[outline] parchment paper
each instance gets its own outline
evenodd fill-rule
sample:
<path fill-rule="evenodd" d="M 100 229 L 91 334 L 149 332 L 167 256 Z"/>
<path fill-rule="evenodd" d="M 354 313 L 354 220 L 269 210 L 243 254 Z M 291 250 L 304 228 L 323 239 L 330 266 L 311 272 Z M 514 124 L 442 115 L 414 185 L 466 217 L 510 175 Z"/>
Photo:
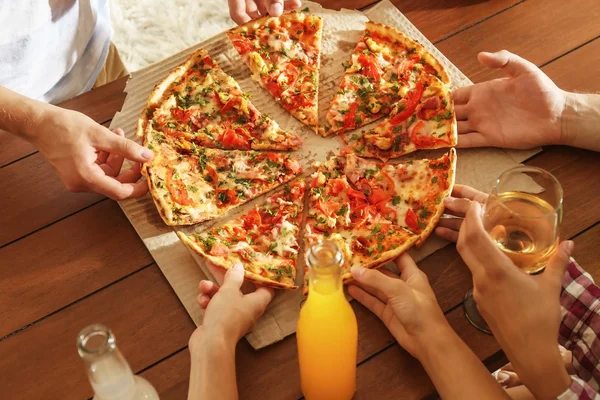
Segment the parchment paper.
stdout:
<path fill-rule="evenodd" d="M 304 166 L 306 176 L 312 172 L 310 165 L 316 160 L 324 161 L 330 154 L 336 153 L 344 145 L 339 137 L 322 138 L 298 122 L 276 103 L 272 97 L 250 78 L 250 72 L 224 34 L 221 33 L 208 40 L 155 64 L 133 73 L 125 88 L 127 95 L 123 108 L 112 120 L 111 128 L 123 127 L 127 137 L 135 140 L 135 123 L 152 88 L 173 68 L 185 60 L 190 53 L 199 48 L 205 48 L 224 71 L 234 77 L 243 89 L 251 94 L 251 101 L 261 112 L 266 113 L 278 122 L 283 128 L 300 135 L 305 143 L 302 149 L 294 153 Z M 337 88 L 344 70 L 342 63 L 347 62 L 364 29 L 364 22 L 368 19 L 395 27 L 419 41 L 444 64 L 457 87 L 472 83 L 434 47 L 390 2 L 386 0 L 364 13 L 346 10 L 338 11 L 327 10 L 315 3 L 306 3 L 311 13 L 321 16 L 324 20 L 322 59 L 319 93 L 320 115 L 322 120 Z M 197 326 L 203 322 L 196 300 L 198 283 L 201 279 L 212 278 L 201 259 L 191 252 L 177 237 L 173 229 L 163 223 L 150 196 L 124 201 L 119 204 Z M 506 152 L 500 149 L 458 150 L 457 182 L 469 185 L 488 192 L 495 179 L 503 171 L 516 165 L 536 152 Z M 295 332 L 297 318 L 303 298 L 300 290 L 292 291 L 278 291 L 277 295 L 255 327 L 246 337 L 255 350 L 269 345 Z M 220 219 L 193 227 L 179 228 L 185 231 L 202 230 L 244 213 L 256 204 L 264 200 L 265 195 L 229 213 Z M 432 235 L 418 251 L 410 250 L 411 255 L 419 261 L 447 244 L 447 243 Z M 299 257 L 297 282 L 302 283 L 303 260 Z M 419 153 L 411 157 L 428 157 L 428 153 Z"/>

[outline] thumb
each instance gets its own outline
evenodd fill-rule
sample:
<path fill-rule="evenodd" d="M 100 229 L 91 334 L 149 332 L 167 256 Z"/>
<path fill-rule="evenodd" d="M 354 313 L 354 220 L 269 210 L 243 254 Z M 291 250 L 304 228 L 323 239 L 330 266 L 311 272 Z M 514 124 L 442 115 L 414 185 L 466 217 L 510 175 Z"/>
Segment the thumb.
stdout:
<path fill-rule="evenodd" d="M 96 140 L 96 147 L 101 150 L 114 154 L 120 155 L 132 161 L 143 162 L 149 161 L 153 158 L 154 154 L 151 150 L 119 135 L 115 135 L 106 128 L 102 127 L 102 132 Z"/>
<path fill-rule="evenodd" d="M 378 291 L 387 298 L 392 297 L 404 289 L 405 282 L 399 279 L 397 279 L 387 276 L 379 271 L 356 266 L 352 266 L 351 271 L 354 280 L 356 281 L 362 286 L 372 290 Z"/>
<path fill-rule="evenodd" d="M 270 302 L 274 296 L 274 290 L 270 288 L 259 286 L 255 291 L 245 296 L 244 297 L 246 302 L 256 317 L 257 318 L 262 315 Z"/>
<path fill-rule="evenodd" d="M 244 280 L 244 269 L 241 263 L 237 262 L 225 274 L 223 283 L 221 287 L 224 288 L 232 288 L 238 290 L 240 289 L 242 284 Z"/>
<path fill-rule="evenodd" d="M 574 244 L 571 240 L 561 242 L 554 254 L 549 261 L 546 270 L 544 274 L 548 274 L 553 282 L 557 282 L 560 284 L 568 265 L 570 261 L 570 257 L 574 248 Z"/>
<path fill-rule="evenodd" d="M 508 76 L 515 77 L 525 73 L 533 72 L 538 70 L 537 66 L 521 57 L 506 50 L 502 50 L 494 53 L 484 52 L 478 53 L 478 60 L 484 67 L 495 69 L 502 69 Z"/>

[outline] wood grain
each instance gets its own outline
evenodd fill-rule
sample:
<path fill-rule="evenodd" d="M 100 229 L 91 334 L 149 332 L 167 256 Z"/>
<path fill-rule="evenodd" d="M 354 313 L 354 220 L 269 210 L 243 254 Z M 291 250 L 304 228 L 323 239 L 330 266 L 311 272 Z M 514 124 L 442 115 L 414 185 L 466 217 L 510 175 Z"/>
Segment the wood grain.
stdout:
<path fill-rule="evenodd" d="M 111 328 L 116 337 L 118 346 L 130 364 L 133 371 L 138 371 L 166 357 L 187 345 L 188 340 L 195 327 L 182 305 L 157 266 L 154 264 L 108 287 L 100 292 L 79 302 L 25 330 L 0 342 L 0 385 L 3 399 L 86 399 L 92 395 L 83 364 L 76 351 L 76 336 L 81 329 L 91 323 L 103 323 Z"/>
<path fill-rule="evenodd" d="M 50 166 L 39 153 L 37 153 L 25 159 L 0 169 L 0 181 L 3 185 L 3 196 L 0 196 L 0 208 L 2 212 L 0 216 L 0 247 L 12 241 L 83 208 L 102 199 L 101 195 L 85 193 L 71 193 L 66 190 Z"/>
<path fill-rule="evenodd" d="M 476 56 L 480 51 L 495 51 L 506 49 L 520 55 L 539 66 L 549 62 L 600 35 L 600 26 L 597 22 L 600 17 L 600 7 L 593 7 L 589 0 L 574 0 L 567 2 L 560 0 L 550 0 L 546 1 L 529 1 L 521 3 L 450 38 L 436 45 L 453 63 L 475 82 L 479 82 L 501 76 L 503 72 L 487 70 L 478 63 Z"/>
<path fill-rule="evenodd" d="M 152 258 L 117 204 L 109 200 L 105 200 L 71 217 L 54 224 L 25 238 L 0 249 L 0 305 L 0 321 L 0 338 L 45 316 L 151 263 Z"/>
<path fill-rule="evenodd" d="M 81 112 L 100 124 L 104 124 L 112 119 L 116 111 L 120 110 L 126 95 L 123 91 L 128 78 L 125 77 L 85 93 L 80 96 L 66 101 L 58 105 L 60 107 Z M 36 147 L 22 139 L 11 134 L 0 130 L 0 167 L 4 166 L 21 158 L 36 152 Z"/>
<path fill-rule="evenodd" d="M 577 91 L 587 93 L 596 93 L 600 92 L 600 39 L 595 39 L 561 58 L 543 67 L 542 70 L 561 88 L 568 91 Z"/>

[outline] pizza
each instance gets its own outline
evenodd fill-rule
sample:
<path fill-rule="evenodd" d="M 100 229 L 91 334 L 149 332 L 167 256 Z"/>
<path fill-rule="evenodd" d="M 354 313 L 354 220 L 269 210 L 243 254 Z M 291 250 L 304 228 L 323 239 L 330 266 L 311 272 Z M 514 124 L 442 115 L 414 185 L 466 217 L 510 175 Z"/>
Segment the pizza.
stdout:
<path fill-rule="evenodd" d="M 421 79 L 407 95 L 394 105 L 390 115 L 372 129 L 366 132 L 352 134 L 348 139 L 350 147 L 347 151 L 351 151 L 360 156 L 378 158 L 385 161 L 422 149 L 433 149 L 457 146 L 457 125 L 450 87 L 432 75 L 422 75 Z"/>
<path fill-rule="evenodd" d="M 308 248 L 319 240 L 332 240 L 336 242 L 344 254 L 343 277 L 344 282 L 351 280 L 350 267 L 355 265 L 371 269 L 397 257 L 413 245 L 420 238 L 416 234 L 396 224 L 384 215 L 382 211 L 371 204 L 365 194 L 351 185 L 344 173 L 345 157 L 335 157 L 324 163 L 316 165 L 317 170 L 312 176 L 305 230 L 305 239 Z M 306 281 L 308 275 L 305 270 L 305 293 L 307 289 Z"/>
<path fill-rule="evenodd" d="M 359 157 L 354 154 L 349 154 L 338 160 L 343 173 L 354 187 L 365 196 L 370 206 L 374 207 L 385 219 L 418 235 L 417 245 L 422 244 L 436 226 L 444 210 L 443 199 L 449 196 L 454 185 L 456 165 L 456 152 L 452 148 L 449 153 L 437 159 L 423 159 L 407 161 L 396 164 L 380 163 Z"/>
<path fill-rule="evenodd" d="M 296 264 L 299 248 L 299 234 L 303 210 L 303 201 L 306 185 L 302 179 L 285 185 L 282 190 L 267 198 L 263 204 L 257 206 L 238 218 L 204 232 L 189 235 L 179 230 L 178 235 L 192 250 L 218 267 L 228 269 L 238 262 L 244 266 L 246 279 L 258 284 L 283 289 L 295 289 Z"/>
<path fill-rule="evenodd" d="M 297 150 L 303 142 L 298 136 L 282 130 L 276 122 L 257 110 L 235 80 L 224 72 L 211 58 L 205 50 L 199 50 L 194 53 L 181 65 L 175 69 L 154 89 L 138 122 L 137 135 L 142 137 L 148 123 L 152 124 L 153 129 L 177 140 L 188 151 L 198 146 L 214 148 L 245 150 Z"/>
<path fill-rule="evenodd" d="M 321 130 L 321 134 L 341 133 L 363 126 L 391 113 L 394 105 L 399 101 L 409 95 L 421 80 L 421 75 L 433 75 L 446 85 L 450 83 L 449 77 L 441 64 L 417 42 L 391 27 L 368 21 L 362 37 L 355 48 L 338 89 L 332 101 L 326 117 L 327 126 Z"/>
<path fill-rule="evenodd" d="M 143 165 L 143 172 L 147 179 L 152 197 L 166 225 L 189 225 L 212 219 L 274 188 L 291 180 L 302 171 L 300 163 L 288 154 L 282 153 L 215 149 L 204 147 L 198 147 L 190 154 L 180 152 L 173 139 L 154 129 L 148 123 L 144 144 L 155 153 L 154 158 Z"/>
<path fill-rule="evenodd" d="M 226 33 L 233 45 L 252 72 L 252 79 L 259 83 L 279 104 L 301 122 L 317 131 L 318 91 L 322 29 L 322 18 L 299 12 L 291 12 L 278 17 L 267 16 L 230 30 Z"/>

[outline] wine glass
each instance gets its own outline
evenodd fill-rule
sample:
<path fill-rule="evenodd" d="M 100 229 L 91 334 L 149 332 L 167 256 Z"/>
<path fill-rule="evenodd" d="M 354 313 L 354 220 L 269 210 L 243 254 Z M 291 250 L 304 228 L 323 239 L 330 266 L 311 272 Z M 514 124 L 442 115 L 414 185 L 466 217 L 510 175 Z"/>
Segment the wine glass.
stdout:
<path fill-rule="evenodd" d="M 559 242 L 559 228 L 562 218 L 563 189 L 557 179 L 550 173 L 540 168 L 528 166 L 519 166 L 508 170 L 501 174 L 487 199 L 482 216 L 484 228 L 502 252 L 508 256 L 516 266 L 526 273 L 532 275 L 542 273 Z M 492 333 L 477 308 L 471 288 L 467 293 L 463 303 L 466 317 L 474 327 L 486 333 Z"/>

